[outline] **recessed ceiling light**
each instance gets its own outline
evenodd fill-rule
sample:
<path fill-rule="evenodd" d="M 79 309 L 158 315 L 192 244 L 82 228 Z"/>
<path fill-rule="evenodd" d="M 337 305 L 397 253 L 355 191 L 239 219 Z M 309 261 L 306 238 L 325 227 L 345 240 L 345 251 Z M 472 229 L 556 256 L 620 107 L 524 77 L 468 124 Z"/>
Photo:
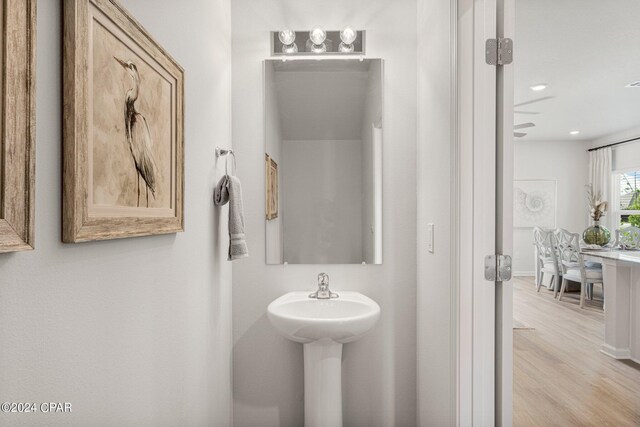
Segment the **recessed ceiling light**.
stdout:
<path fill-rule="evenodd" d="M 540 91 L 544 90 L 549 86 L 546 84 L 537 84 L 529 87 L 533 91 L 539 92 Z"/>
<path fill-rule="evenodd" d="M 569 135 L 576 135 L 580 134 L 580 131 L 579 130 L 576 130 L 568 132 L 571 134 Z"/>

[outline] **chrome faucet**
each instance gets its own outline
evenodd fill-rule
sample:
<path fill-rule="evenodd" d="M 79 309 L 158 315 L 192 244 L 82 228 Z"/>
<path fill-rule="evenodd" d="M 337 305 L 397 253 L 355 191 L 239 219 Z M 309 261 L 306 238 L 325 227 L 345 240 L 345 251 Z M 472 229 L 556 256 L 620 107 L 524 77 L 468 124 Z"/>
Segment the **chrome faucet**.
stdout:
<path fill-rule="evenodd" d="M 323 299 L 338 298 L 339 295 L 330 291 L 329 286 L 329 276 L 325 273 L 320 273 L 318 276 L 318 290 L 315 292 L 309 295 L 309 298 Z"/>

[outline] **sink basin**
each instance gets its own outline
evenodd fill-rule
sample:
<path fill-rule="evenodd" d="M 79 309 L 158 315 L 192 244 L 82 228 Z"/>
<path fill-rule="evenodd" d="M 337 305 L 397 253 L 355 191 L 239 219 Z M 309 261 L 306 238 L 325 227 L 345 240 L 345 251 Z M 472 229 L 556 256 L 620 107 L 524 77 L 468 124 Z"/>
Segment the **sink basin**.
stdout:
<path fill-rule="evenodd" d="M 357 292 L 339 292 L 339 298 L 321 300 L 309 298 L 309 292 L 292 292 L 284 295 L 275 300 L 269 305 L 267 310 L 269 319 L 275 328 L 288 339 L 301 343 L 307 343 L 322 340 L 329 340 L 343 344 L 357 340 L 369 331 L 377 322 L 380 316 L 380 307 L 375 301 Z"/>
<path fill-rule="evenodd" d="M 341 365 L 343 344 L 356 341 L 372 329 L 380 317 L 380 307 L 375 301 L 357 292 L 343 292 L 338 292 L 339 297 L 331 299 L 317 299 L 309 298 L 309 292 L 290 292 L 271 302 L 267 309 L 268 318 L 277 331 L 290 340 L 303 344 L 304 358 L 304 389 L 305 427 L 342 427 Z"/>

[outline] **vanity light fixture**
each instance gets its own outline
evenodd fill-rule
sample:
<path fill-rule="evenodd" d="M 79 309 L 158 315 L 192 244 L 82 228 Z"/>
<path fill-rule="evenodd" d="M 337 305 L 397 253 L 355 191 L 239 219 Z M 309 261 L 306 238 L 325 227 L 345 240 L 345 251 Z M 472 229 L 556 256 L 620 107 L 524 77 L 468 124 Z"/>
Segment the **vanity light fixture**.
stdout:
<path fill-rule="evenodd" d="M 296 31 L 289 28 L 285 28 L 278 31 L 273 31 L 270 33 L 271 43 L 271 56 L 289 56 L 312 55 L 324 56 L 325 55 L 365 55 L 365 30 L 357 30 L 350 26 L 346 26 L 341 30 L 327 30 L 319 26 L 316 26 L 309 30 Z"/>
<path fill-rule="evenodd" d="M 538 84 L 530 86 L 530 89 L 533 91 L 537 92 L 545 90 L 548 86 L 547 84 L 541 83 L 543 84 Z"/>
<path fill-rule="evenodd" d="M 296 35 L 295 31 L 289 29 L 285 29 L 280 31 L 278 37 L 283 46 L 282 47 L 282 53 L 289 54 L 298 52 L 297 46 L 295 43 Z"/>
<path fill-rule="evenodd" d="M 571 136 L 572 135 L 576 135 L 580 134 L 580 131 L 578 130 L 574 130 L 569 132 Z"/>

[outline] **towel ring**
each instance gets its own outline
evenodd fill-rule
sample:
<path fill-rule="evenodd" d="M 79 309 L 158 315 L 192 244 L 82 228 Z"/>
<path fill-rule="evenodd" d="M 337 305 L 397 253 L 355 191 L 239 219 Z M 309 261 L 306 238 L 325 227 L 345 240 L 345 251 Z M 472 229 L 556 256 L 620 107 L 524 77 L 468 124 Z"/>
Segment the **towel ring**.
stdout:
<path fill-rule="evenodd" d="M 225 174 L 228 175 L 228 165 L 229 155 L 233 157 L 233 172 L 237 172 L 237 168 L 236 157 L 234 151 L 231 149 L 225 149 L 218 147 L 216 147 L 216 152 L 215 150 L 216 158 L 218 158 L 222 156 L 226 156 L 225 159 Z"/>
<path fill-rule="evenodd" d="M 233 157 L 233 172 L 234 174 L 237 173 L 237 170 L 236 157 L 234 152 L 233 154 L 232 150 L 229 154 Z M 225 160 L 225 174 L 229 175 L 228 174 L 228 164 L 229 156 L 227 156 Z"/>

